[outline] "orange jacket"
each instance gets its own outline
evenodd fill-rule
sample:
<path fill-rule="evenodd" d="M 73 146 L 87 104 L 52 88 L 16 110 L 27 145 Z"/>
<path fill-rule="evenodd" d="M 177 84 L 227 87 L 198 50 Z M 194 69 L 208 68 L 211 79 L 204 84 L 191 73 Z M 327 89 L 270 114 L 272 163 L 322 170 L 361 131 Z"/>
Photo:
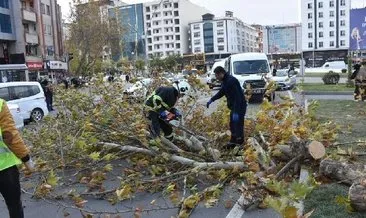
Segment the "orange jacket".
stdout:
<path fill-rule="evenodd" d="M 29 154 L 30 152 L 20 135 L 19 131 L 17 129 L 11 113 L 5 101 L 4 102 L 2 108 L 0 112 L 0 127 L 2 132 L 2 136 L 5 143 L 9 148 L 18 158 L 22 160 L 22 162 L 27 162 L 30 158 Z"/>

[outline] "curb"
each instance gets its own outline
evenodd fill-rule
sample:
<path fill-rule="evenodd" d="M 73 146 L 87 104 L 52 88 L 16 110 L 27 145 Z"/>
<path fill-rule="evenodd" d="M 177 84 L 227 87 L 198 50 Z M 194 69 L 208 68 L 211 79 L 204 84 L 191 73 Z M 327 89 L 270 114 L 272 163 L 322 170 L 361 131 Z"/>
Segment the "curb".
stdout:
<path fill-rule="evenodd" d="M 302 94 L 307 95 L 353 95 L 354 92 L 346 91 L 341 92 L 339 91 L 332 92 L 328 91 L 305 91 L 303 92 L 302 93 Z"/>

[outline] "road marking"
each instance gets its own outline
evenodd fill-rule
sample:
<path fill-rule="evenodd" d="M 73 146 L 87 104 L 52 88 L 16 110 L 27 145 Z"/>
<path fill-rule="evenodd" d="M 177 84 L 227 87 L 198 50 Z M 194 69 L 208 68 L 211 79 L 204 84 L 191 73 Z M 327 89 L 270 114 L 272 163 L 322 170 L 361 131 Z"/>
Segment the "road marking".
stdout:
<path fill-rule="evenodd" d="M 294 98 L 294 97 L 291 91 L 289 89 L 287 92 L 291 100 L 295 99 Z"/>
<path fill-rule="evenodd" d="M 243 215 L 245 211 L 244 210 L 241 206 L 242 204 L 243 206 L 245 202 L 244 202 L 245 200 L 243 195 L 241 195 L 241 196 L 237 202 L 235 204 L 229 213 L 226 217 L 227 218 L 239 218 L 243 216 L 241 215 Z"/>

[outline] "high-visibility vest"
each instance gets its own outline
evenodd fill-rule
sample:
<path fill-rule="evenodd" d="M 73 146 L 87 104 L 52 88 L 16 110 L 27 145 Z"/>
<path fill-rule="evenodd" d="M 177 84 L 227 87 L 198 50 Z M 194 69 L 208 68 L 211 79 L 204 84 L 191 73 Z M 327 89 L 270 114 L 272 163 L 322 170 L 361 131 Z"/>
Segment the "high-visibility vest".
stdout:
<path fill-rule="evenodd" d="M 162 98 L 158 95 L 156 95 L 155 91 L 146 99 L 148 100 L 152 98 L 153 107 L 152 105 L 152 107 L 147 105 L 144 106 L 149 110 L 156 111 L 158 111 L 162 106 L 168 110 L 171 108 L 162 100 Z M 159 105 L 157 104 L 157 100 L 158 100 L 162 103 Z"/>
<path fill-rule="evenodd" d="M 22 163 L 20 159 L 18 159 L 15 155 L 8 147 L 3 140 L 1 128 L 0 129 L 0 171 L 4 170 L 11 167 Z M 2 99 L 0 99 L 0 113 L 1 111 L 3 106 L 4 100 Z"/>

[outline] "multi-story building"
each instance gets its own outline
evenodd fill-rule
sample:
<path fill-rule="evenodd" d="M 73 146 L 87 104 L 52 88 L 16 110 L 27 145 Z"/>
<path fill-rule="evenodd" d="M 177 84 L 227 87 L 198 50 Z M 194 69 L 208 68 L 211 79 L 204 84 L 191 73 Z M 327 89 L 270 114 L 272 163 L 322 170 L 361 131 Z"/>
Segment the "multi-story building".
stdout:
<path fill-rule="evenodd" d="M 194 4 L 187 0 L 165 0 L 163 1 L 157 1 L 145 3 L 144 7 L 146 42 L 147 55 L 151 57 L 155 55 L 162 57 L 164 57 L 175 54 L 182 55 L 189 52 L 188 32 L 189 28 L 189 22 L 193 20 L 198 20 L 202 15 L 209 12 L 204 8 Z"/>
<path fill-rule="evenodd" d="M 263 33 L 264 29 L 263 31 L 263 26 L 258 24 L 253 24 L 252 27 L 254 27 L 256 29 L 257 33 L 256 44 L 257 48 L 256 52 L 263 52 L 263 37 L 264 39 Z"/>
<path fill-rule="evenodd" d="M 18 39 L 17 43 L 22 44 L 24 41 L 24 50 L 26 63 L 30 72 L 30 80 L 36 80 L 38 72 L 46 70 L 46 72 L 60 70 L 68 70 L 60 67 L 64 58 L 64 50 L 62 28 L 62 20 L 61 7 L 57 4 L 57 0 L 25 0 L 21 2 L 22 18 L 22 25 L 19 24 L 19 30 L 24 40 Z M 48 66 L 43 65 L 47 61 Z"/>
<path fill-rule="evenodd" d="M 306 64 L 309 67 L 316 67 L 321 65 L 327 61 L 344 60 L 347 55 L 347 51 L 349 47 L 349 30 L 350 12 L 351 0 L 301 0 L 301 7 L 302 31 L 302 48 Z"/>
<path fill-rule="evenodd" d="M 143 4 L 134 4 L 130 5 L 126 5 L 109 9 L 109 16 L 113 17 L 117 15 L 119 21 L 122 26 L 123 31 L 122 42 L 122 50 L 114 50 L 112 47 L 112 58 L 116 61 L 120 59 L 121 57 L 131 59 L 137 58 L 146 59 L 146 49 L 144 21 L 143 8 Z"/>
<path fill-rule="evenodd" d="M 204 14 L 201 21 L 194 22 L 190 23 L 190 33 L 191 53 L 221 53 L 226 54 L 230 53 L 252 52 L 256 51 L 257 46 L 256 45 L 257 32 L 255 28 L 242 22 L 240 19 L 234 17 L 232 12 L 227 11 L 225 17 L 221 18 L 217 18 L 212 14 Z"/>
<path fill-rule="evenodd" d="M 283 25 L 263 26 L 263 49 L 264 53 L 269 54 L 283 54 L 300 53 L 302 48 L 302 44 L 301 42 L 302 36 L 301 32 L 302 28 L 301 29 L 301 24 L 286 24 L 288 25 Z"/>

